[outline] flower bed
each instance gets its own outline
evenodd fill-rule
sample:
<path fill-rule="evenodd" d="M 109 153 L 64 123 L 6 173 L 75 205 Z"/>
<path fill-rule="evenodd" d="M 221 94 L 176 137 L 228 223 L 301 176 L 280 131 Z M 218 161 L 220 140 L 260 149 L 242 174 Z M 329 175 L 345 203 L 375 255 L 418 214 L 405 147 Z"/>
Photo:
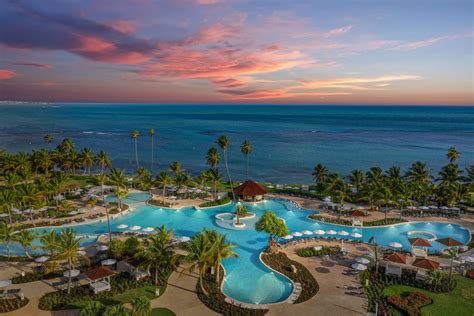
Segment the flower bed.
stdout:
<path fill-rule="evenodd" d="M 278 252 L 280 253 L 262 253 L 261 258 L 266 265 L 290 278 L 293 282 L 300 283 L 302 287 L 302 290 L 298 298 L 295 302 L 295 304 L 304 302 L 316 295 L 319 290 L 319 286 L 316 280 L 312 275 L 308 269 L 301 264 L 289 259 L 284 253 Z M 292 266 L 296 266 L 296 272 L 297 273 L 293 272 Z"/>
<path fill-rule="evenodd" d="M 387 298 L 388 303 L 392 305 L 397 309 L 404 312 L 410 316 L 416 316 L 421 315 L 420 308 L 424 306 L 432 303 L 434 301 L 430 297 L 422 293 L 418 292 L 410 292 L 405 295 L 394 295 Z"/>
<path fill-rule="evenodd" d="M 216 201 L 211 201 L 205 202 L 199 205 L 199 207 L 210 207 L 222 205 L 229 203 L 231 202 L 230 198 L 226 197 Z"/>
<path fill-rule="evenodd" d="M 19 309 L 28 304 L 29 300 L 27 298 L 23 298 L 23 301 L 22 299 L 18 297 L 13 297 L 15 298 L 6 298 L 0 299 L 0 313 L 5 313 L 13 311 Z"/>
<path fill-rule="evenodd" d="M 82 304 L 87 301 L 91 300 L 95 300 L 112 297 L 127 290 L 129 290 L 152 285 L 152 281 L 148 278 L 137 281 L 129 278 L 126 274 L 121 274 L 111 278 L 111 290 L 99 293 L 95 295 L 90 289 L 88 285 L 75 287 L 71 289 L 71 293 L 69 295 L 64 291 L 57 291 L 48 293 L 41 297 L 39 301 L 39 308 L 42 310 L 60 310 L 77 308 L 77 306 Z"/>
<path fill-rule="evenodd" d="M 321 256 L 326 255 L 332 255 L 340 253 L 341 249 L 339 246 L 329 246 L 331 247 L 325 246 L 321 246 L 323 247 L 319 250 L 315 250 L 314 247 L 309 247 L 301 248 L 296 250 L 296 254 L 301 257 Z"/>
<path fill-rule="evenodd" d="M 47 273 L 43 271 L 39 271 L 41 272 L 29 272 L 25 273 L 25 275 L 18 274 L 12 278 L 12 283 L 15 284 L 19 284 L 31 282 L 41 280 L 50 279 L 63 276 L 62 275 L 62 273 L 56 272 Z"/>
<path fill-rule="evenodd" d="M 204 276 L 203 283 L 204 287 L 208 293 L 207 296 L 202 290 L 199 281 L 197 282 L 196 287 L 197 294 L 199 298 L 207 307 L 216 312 L 223 315 L 233 315 L 256 316 L 260 316 L 266 314 L 269 310 L 261 309 L 251 309 L 239 307 L 229 303 L 225 301 L 226 296 L 222 293 L 220 287 L 215 281 L 215 277 L 209 273 Z M 221 267 L 221 272 L 220 274 L 221 278 L 219 284 L 223 281 L 224 271 Z"/>

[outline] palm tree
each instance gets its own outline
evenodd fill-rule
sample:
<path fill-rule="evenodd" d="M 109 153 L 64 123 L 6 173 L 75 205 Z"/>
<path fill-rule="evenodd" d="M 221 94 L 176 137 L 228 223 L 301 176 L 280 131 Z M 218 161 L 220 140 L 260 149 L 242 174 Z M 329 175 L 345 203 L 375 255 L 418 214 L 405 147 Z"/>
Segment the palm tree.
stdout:
<path fill-rule="evenodd" d="M 11 242 L 15 241 L 15 230 L 9 225 L 5 222 L 0 223 L 0 240 L 6 244 L 7 255 L 9 259 L 10 257 L 10 246 Z"/>
<path fill-rule="evenodd" d="M 129 316 L 129 314 L 122 304 L 116 304 L 106 309 L 103 315 L 106 316 Z"/>
<path fill-rule="evenodd" d="M 10 226 L 12 223 L 12 213 L 13 205 L 15 204 L 16 200 L 16 196 L 15 191 L 14 191 L 10 189 L 5 189 L 1 191 L 0 192 L 0 204 L 4 210 L 8 212 Z"/>
<path fill-rule="evenodd" d="M 474 165 L 470 165 L 470 166 L 466 168 L 466 174 L 467 174 L 464 178 L 464 179 L 467 183 L 474 184 Z"/>
<path fill-rule="evenodd" d="M 206 176 L 209 181 L 214 188 L 214 199 L 216 202 L 217 198 L 217 189 L 218 185 L 222 182 L 222 178 L 217 168 L 212 168 L 206 171 Z"/>
<path fill-rule="evenodd" d="M 62 172 L 58 172 L 56 173 L 55 173 L 50 182 L 50 186 L 55 196 L 56 209 L 58 210 L 59 208 L 59 201 L 58 197 L 59 195 L 62 191 L 69 179 L 68 175 Z"/>
<path fill-rule="evenodd" d="M 170 164 L 170 169 L 174 174 L 176 176 L 184 171 L 181 165 L 178 161 L 173 161 L 171 165 Z"/>
<path fill-rule="evenodd" d="M 128 190 L 117 190 L 119 191 L 115 191 L 116 198 L 118 203 L 118 208 L 121 210 L 123 210 L 123 206 L 122 202 L 128 195 Z"/>
<path fill-rule="evenodd" d="M 201 289 L 206 296 L 208 293 L 204 287 L 203 279 L 211 266 L 210 261 L 210 252 L 211 244 L 209 240 L 208 235 L 201 233 L 193 236 L 190 241 L 183 246 L 187 253 L 184 259 L 185 261 L 191 263 L 187 269 L 191 272 L 198 270 L 199 276 L 199 282 Z"/>
<path fill-rule="evenodd" d="M 94 164 L 95 155 L 94 155 L 93 151 L 89 148 L 84 148 L 81 150 L 80 157 L 81 161 L 84 168 L 84 173 L 85 175 L 87 171 L 89 175 L 91 173 L 91 169 Z"/>
<path fill-rule="evenodd" d="M 131 303 L 132 307 L 132 309 L 131 316 L 147 316 L 150 314 L 151 310 L 150 300 L 147 297 L 143 296 L 133 298 Z"/>
<path fill-rule="evenodd" d="M 101 173 L 104 173 L 104 169 L 106 168 L 110 168 L 112 165 L 112 164 L 111 160 L 106 151 L 101 150 L 95 159 L 97 166 L 99 166 L 101 170 Z"/>
<path fill-rule="evenodd" d="M 49 146 L 54 140 L 54 136 L 50 134 L 46 134 L 43 138 L 43 141 Z"/>
<path fill-rule="evenodd" d="M 450 162 L 453 162 L 460 158 L 460 153 L 457 151 L 455 147 L 450 147 L 446 155 Z"/>
<path fill-rule="evenodd" d="M 439 172 L 439 176 L 438 180 L 441 180 L 441 184 L 444 185 L 450 185 L 454 183 L 456 183 L 462 179 L 461 173 L 462 173 L 458 165 L 450 162 L 446 166 L 442 167 L 441 171 Z"/>
<path fill-rule="evenodd" d="M 125 174 L 123 169 L 113 168 L 110 171 L 110 173 L 109 178 L 111 183 L 116 187 L 116 191 L 119 191 L 120 188 L 125 188 L 126 186 L 126 179 Z"/>
<path fill-rule="evenodd" d="M 176 186 L 177 191 L 178 191 L 182 188 L 191 184 L 192 182 L 192 177 L 187 173 L 181 173 L 177 174 L 174 180 L 174 182 Z"/>
<path fill-rule="evenodd" d="M 173 182 L 173 178 L 165 171 L 163 171 L 157 176 L 156 181 L 159 186 L 161 186 L 162 190 L 162 200 L 163 204 L 165 203 L 166 189 L 167 185 L 172 184 Z"/>
<path fill-rule="evenodd" d="M 317 164 L 314 168 L 313 172 L 312 173 L 313 178 L 318 187 L 321 189 L 325 183 L 328 176 L 328 170 L 325 166 L 321 164 Z"/>
<path fill-rule="evenodd" d="M 131 134 L 131 137 L 134 141 L 135 152 L 136 164 L 137 168 L 139 168 L 138 153 L 138 146 L 137 141 L 140 134 L 138 130 L 133 130 Z"/>
<path fill-rule="evenodd" d="M 227 174 L 229 181 L 229 183 L 233 199 L 234 202 L 236 202 L 235 193 L 234 193 L 232 181 L 228 165 L 228 150 L 230 143 L 229 139 L 224 135 L 221 135 L 217 140 L 216 142 L 221 149 L 223 150 L 224 156 L 224 161 Z"/>
<path fill-rule="evenodd" d="M 154 142 L 155 130 L 154 128 L 150 128 L 149 130 L 149 134 L 151 139 L 151 169 L 150 167 L 151 173 L 153 173 L 154 161 Z"/>
<path fill-rule="evenodd" d="M 364 174 L 362 170 L 357 169 L 352 171 L 348 177 L 349 181 L 356 189 L 359 194 L 359 192 L 360 190 L 364 181 Z"/>
<path fill-rule="evenodd" d="M 452 276 L 454 260 L 457 256 L 458 254 L 458 249 L 454 247 L 451 247 L 447 249 L 448 254 L 450 259 L 450 266 L 449 279 L 452 280 Z"/>
<path fill-rule="evenodd" d="M 32 248 L 32 246 L 33 240 L 37 238 L 38 234 L 35 232 L 30 231 L 32 230 L 23 229 L 14 235 L 14 240 L 19 243 L 22 247 L 26 255 L 29 259 L 33 259 L 32 258 L 28 250 L 28 248 Z"/>
<path fill-rule="evenodd" d="M 214 269 L 216 273 L 216 282 L 220 282 L 220 266 L 223 259 L 228 259 L 232 257 L 238 257 L 238 254 L 232 250 L 236 247 L 231 243 L 226 241 L 226 236 L 219 234 L 216 232 L 211 235 L 214 237 L 211 241 L 212 245 L 210 251 L 210 258 L 214 265 Z"/>
<path fill-rule="evenodd" d="M 372 255 L 375 261 L 375 269 L 376 267 L 375 273 L 378 274 L 379 264 L 380 259 L 382 255 L 381 251 L 376 241 L 375 236 L 372 236 L 368 242 L 370 246 L 371 244 Z"/>
<path fill-rule="evenodd" d="M 44 230 L 40 238 L 41 246 L 42 244 L 41 248 L 49 252 L 50 256 L 50 257 L 54 257 L 56 252 L 58 239 L 59 238 L 58 233 L 54 230 L 48 231 Z"/>
<path fill-rule="evenodd" d="M 24 183 L 19 186 L 19 193 L 22 201 L 24 205 L 29 207 L 30 215 L 30 219 L 32 223 L 33 227 L 35 225 L 33 217 L 33 205 L 38 197 L 39 193 L 35 185 L 34 185 L 30 183 Z"/>
<path fill-rule="evenodd" d="M 426 164 L 419 161 L 413 163 L 406 174 L 406 176 L 408 180 L 418 184 L 425 184 L 429 182 L 430 176 L 430 172 L 428 168 L 427 169 Z"/>
<path fill-rule="evenodd" d="M 366 179 L 369 183 L 373 183 L 379 185 L 383 179 L 383 172 L 381 168 L 379 167 L 371 167 L 367 173 L 366 174 Z"/>
<path fill-rule="evenodd" d="M 66 260 L 68 265 L 68 269 L 71 271 L 78 258 L 82 257 L 82 255 L 79 255 L 78 252 L 82 238 L 77 236 L 71 229 L 66 229 L 61 232 L 58 236 L 57 245 L 58 252 L 55 258 L 57 260 Z M 67 293 L 70 294 L 71 288 L 71 282 L 72 278 L 70 273 L 68 279 Z"/>
<path fill-rule="evenodd" d="M 213 168 L 217 167 L 220 161 L 220 156 L 218 150 L 214 147 L 213 147 L 209 149 L 206 156 L 206 162 Z"/>
<path fill-rule="evenodd" d="M 108 206 L 105 196 L 104 191 L 104 186 L 107 182 L 109 177 L 105 174 L 102 174 L 102 173 L 95 176 L 95 180 L 97 184 L 101 186 L 101 192 L 102 202 L 106 213 L 108 229 L 109 238 L 109 242 L 112 241 L 112 237 L 110 221 Z"/>
<path fill-rule="evenodd" d="M 401 172 L 400 167 L 396 166 L 391 166 L 386 172 L 387 177 L 392 180 L 401 180 Z"/>
<path fill-rule="evenodd" d="M 174 270 L 176 267 L 176 263 L 180 257 L 174 254 L 174 245 L 170 243 L 170 242 L 174 235 L 172 231 L 167 230 L 165 226 L 161 226 L 160 228 L 157 228 L 155 233 L 147 236 L 144 240 L 144 247 L 140 250 L 139 250 L 135 256 L 140 261 L 140 265 L 149 270 L 152 266 L 154 269 L 154 281 L 157 286 L 159 283 L 159 275 L 170 268 Z"/>
<path fill-rule="evenodd" d="M 246 158 L 246 174 L 247 180 L 249 177 L 249 157 L 252 151 L 252 146 L 250 141 L 246 140 L 242 143 L 241 148 L 241 152 Z"/>

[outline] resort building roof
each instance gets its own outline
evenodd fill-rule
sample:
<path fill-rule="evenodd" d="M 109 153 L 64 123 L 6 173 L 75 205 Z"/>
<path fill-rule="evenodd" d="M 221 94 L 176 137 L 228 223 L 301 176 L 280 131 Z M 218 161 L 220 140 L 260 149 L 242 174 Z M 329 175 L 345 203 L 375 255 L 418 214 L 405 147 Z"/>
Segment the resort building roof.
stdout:
<path fill-rule="evenodd" d="M 264 195 L 268 193 L 266 189 L 262 186 L 255 182 L 251 180 L 247 180 L 242 184 L 234 189 L 234 193 L 238 195 L 247 196 L 259 196 Z"/>
<path fill-rule="evenodd" d="M 362 217 L 366 215 L 362 210 L 354 210 L 351 214 L 352 217 Z"/>
<path fill-rule="evenodd" d="M 426 239 L 422 238 L 409 238 L 409 240 L 412 245 L 412 246 L 425 247 L 431 247 L 431 246 L 430 242 Z"/>
<path fill-rule="evenodd" d="M 89 270 L 83 273 L 89 280 L 97 280 L 112 276 L 113 275 L 116 273 L 109 268 L 102 266 L 99 267 L 91 270 Z"/>
<path fill-rule="evenodd" d="M 438 262 L 423 258 L 416 258 L 412 265 L 419 268 L 433 270 L 433 269 L 437 269 L 440 265 Z"/>

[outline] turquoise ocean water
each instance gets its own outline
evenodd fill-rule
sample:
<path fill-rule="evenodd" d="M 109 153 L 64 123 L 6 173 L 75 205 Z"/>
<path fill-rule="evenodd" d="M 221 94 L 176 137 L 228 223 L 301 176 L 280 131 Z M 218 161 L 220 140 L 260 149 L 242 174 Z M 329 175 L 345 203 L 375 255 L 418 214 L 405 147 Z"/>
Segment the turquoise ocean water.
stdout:
<path fill-rule="evenodd" d="M 279 182 L 311 182 L 311 170 L 319 162 L 326 164 L 330 169 L 344 175 L 356 168 L 366 169 L 375 165 L 387 168 L 393 165 L 398 165 L 405 169 L 415 160 L 426 161 L 435 173 L 446 162 L 445 153 L 450 146 L 455 146 L 462 154 L 459 163 L 463 168 L 474 163 L 474 107 L 315 106 L 185 105 L 158 105 L 62 104 L 58 103 L 50 105 L 0 105 L 0 148 L 12 151 L 27 151 L 43 146 L 43 134 L 50 133 L 56 137 L 56 142 L 65 137 L 71 137 L 78 148 L 89 147 L 96 151 L 103 149 L 108 151 L 115 165 L 133 171 L 135 167 L 130 131 L 137 129 L 143 134 L 139 139 L 140 163 L 146 167 L 150 166 L 150 139 L 147 131 L 152 126 L 156 131 L 155 148 L 156 169 L 163 169 L 174 160 L 180 161 L 187 170 L 194 174 L 206 167 L 204 156 L 219 135 L 224 134 L 231 138 L 230 159 L 230 169 L 235 179 L 245 180 L 245 161 L 239 149 L 241 142 L 246 139 L 252 141 L 253 147 L 250 162 L 250 178 Z"/>

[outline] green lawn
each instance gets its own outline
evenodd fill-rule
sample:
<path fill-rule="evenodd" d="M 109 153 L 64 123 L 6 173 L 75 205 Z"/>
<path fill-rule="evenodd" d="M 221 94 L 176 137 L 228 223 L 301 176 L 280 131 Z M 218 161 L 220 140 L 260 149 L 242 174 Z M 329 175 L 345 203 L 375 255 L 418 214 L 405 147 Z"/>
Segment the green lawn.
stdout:
<path fill-rule="evenodd" d="M 389 286 L 384 289 L 384 293 L 386 296 L 397 295 L 410 291 L 417 291 L 425 294 L 429 296 L 433 299 L 433 304 L 421 308 L 422 315 L 431 316 L 439 315 L 442 316 L 446 315 L 471 316 L 474 314 L 474 281 L 464 277 L 456 275 L 455 278 L 457 282 L 456 288 L 452 291 L 448 293 L 434 293 L 424 290 L 408 286 L 398 285 Z"/>
<path fill-rule="evenodd" d="M 176 314 L 172 311 L 166 308 L 156 308 L 151 311 L 150 316 L 175 316 Z"/>

